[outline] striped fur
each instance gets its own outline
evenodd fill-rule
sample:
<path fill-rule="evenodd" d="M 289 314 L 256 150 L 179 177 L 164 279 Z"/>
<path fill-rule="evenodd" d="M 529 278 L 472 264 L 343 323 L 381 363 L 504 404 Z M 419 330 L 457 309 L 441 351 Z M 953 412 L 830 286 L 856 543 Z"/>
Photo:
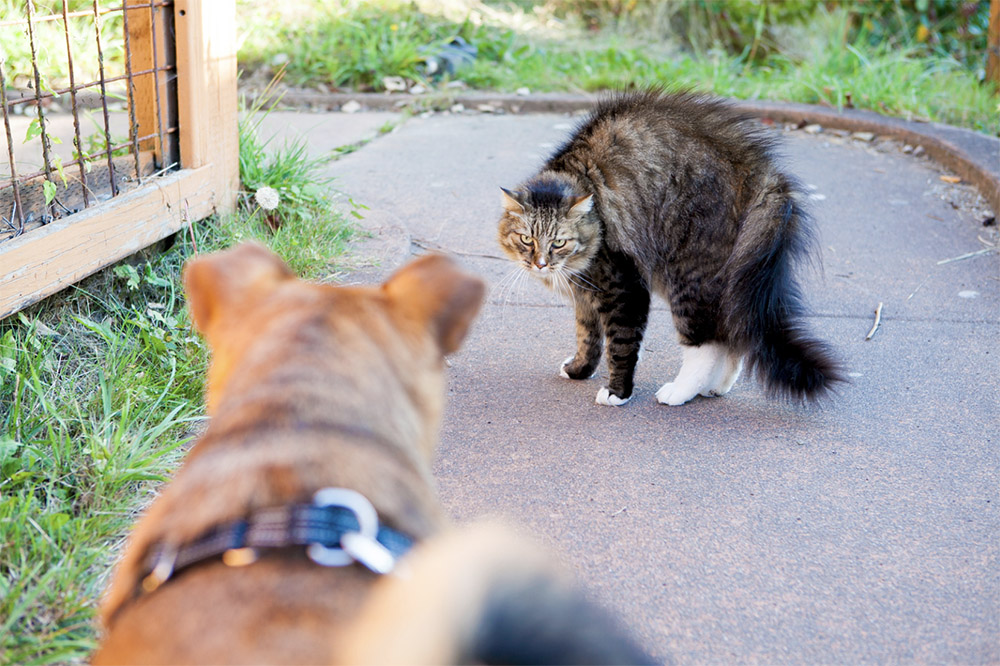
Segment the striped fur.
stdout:
<path fill-rule="evenodd" d="M 773 398 L 818 400 L 843 376 L 826 344 L 812 338 L 803 323 L 804 309 L 795 276 L 796 265 L 808 255 L 812 234 L 797 183 L 775 165 L 774 135 L 717 98 L 689 93 L 667 93 L 655 89 L 614 95 L 604 99 L 538 173 L 514 191 L 504 190 L 504 212 L 499 225 L 499 244 L 513 260 L 551 285 L 572 294 L 577 316 L 577 353 L 562 369 L 571 378 L 590 377 L 607 345 L 609 380 L 600 402 L 619 405 L 631 397 L 634 371 L 647 319 L 651 291 L 668 301 L 681 345 L 722 351 L 699 356 L 707 368 L 680 374 L 673 386 L 665 384 L 661 401 L 679 405 L 697 395 L 720 395 L 730 388 L 743 358 Z"/>

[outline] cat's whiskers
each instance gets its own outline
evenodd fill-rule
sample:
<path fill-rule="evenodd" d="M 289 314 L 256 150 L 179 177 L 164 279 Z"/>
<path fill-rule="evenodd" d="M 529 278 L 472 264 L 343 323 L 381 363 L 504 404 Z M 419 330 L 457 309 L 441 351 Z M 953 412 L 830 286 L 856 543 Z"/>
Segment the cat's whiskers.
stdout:
<path fill-rule="evenodd" d="M 519 266 L 515 266 L 498 281 L 492 286 L 491 290 L 490 297 L 500 301 L 502 301 L 505 290 L 509 289 L 512 284 L 518 276 L 519 272 L 522 270 Z"/>
<path fill-rule="evenodd" d="M 505 324 L 507 305 L 516 291 L 520 292 L 520 288 L 526 276 L 529 272 L 524 266 L 519 264 L 500 282 L 507 282 L 506 291 L 502 294 L 501 309 L 501 326 Z"/>
<path fill-rule="evenodd" d="M 582 289 L 589 291 L 604 291 L 583 276 L 581 272 L 568 268 L 563 265 L 562 269 L 567 275 L 572 282 Z"/>
<path fill-rule="evenodd" d="M 554 291 L 572 299 L 573 297 L 573 286 L 565 274 L 562 271 L 556 270 L 551 273 L 553 280 L 552 287 Z"/>

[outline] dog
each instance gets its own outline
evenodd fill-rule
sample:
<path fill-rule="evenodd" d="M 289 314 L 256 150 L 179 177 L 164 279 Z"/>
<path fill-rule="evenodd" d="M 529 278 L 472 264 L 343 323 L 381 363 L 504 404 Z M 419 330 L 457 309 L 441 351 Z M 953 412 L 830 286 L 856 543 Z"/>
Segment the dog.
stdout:
<path fill-rule="evenodd" d="M 377 287 L 337 287 L 300 281 L 277 256 L 255 243 L 189 261 L 182 273 L 193 323 L 213 352 L 205 389 L 210 425 L 189 452 L 182 467 L 135 526 L 103 600 L 100 614 L 104 634 L 93 664 L 188 663 L 650 663 L 647 655 L 601 610 L 592 605 L 562 574 L 552 571 L 545 554 L 501 525 L 481 524 L 459 530 L 449 528 L 429 473 L 443 408 L 445 355 L 458 350 L 482 303 L 484 284 L 441 255 L 419 257 Z"/>

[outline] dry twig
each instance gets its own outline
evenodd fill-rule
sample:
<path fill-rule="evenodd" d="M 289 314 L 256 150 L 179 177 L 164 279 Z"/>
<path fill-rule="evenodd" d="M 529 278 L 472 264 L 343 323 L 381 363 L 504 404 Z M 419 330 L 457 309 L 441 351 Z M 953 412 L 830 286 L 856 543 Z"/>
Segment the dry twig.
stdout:
<path fill-rule="evenodd" d="M 871 339 L 880 325 L 881 314 L 883 306 L 881 301 L 875 309 L 875 317 L 873 325 L 871 329 L 866 336 L 865 339 L 867 341 Z"/>
<path fill-rule="evenodd" d="M 461 256 L 493 259 L 506 261 L 510 260 L 500 256 L 484 253 L 466 252 L 449 249 L 435 243 L 419 239 L 411 239 L 412 244 L 425 250 L 440 252 Z"/>
<path fill-rule="evenodd" d="M 964 260 L 980 255 L 987 254 L 995 251 L 995 248 L 991 247 L 968 253 L 948 259 L 942 260 L 937 262 L 937 265 L 941 265 Z"/>

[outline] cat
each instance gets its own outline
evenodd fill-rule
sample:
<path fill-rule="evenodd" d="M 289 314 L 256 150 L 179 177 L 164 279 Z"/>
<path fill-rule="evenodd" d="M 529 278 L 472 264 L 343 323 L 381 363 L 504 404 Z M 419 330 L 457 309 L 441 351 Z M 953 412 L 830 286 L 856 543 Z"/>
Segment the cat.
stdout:
<path fill-rule="evenodd" d="M 771 397 L 814 402 L 842 380 L 842 370 L 826 344 L 811 337 L 802 323 L 804 309 L 793 271 L 814 240 L 798 183 L 775 165 L 773 134 L 720 99 L 701 94 L 648 89 L 616 93 L 602 99 L 570 138 L 533 177 L 514 190 L 501 188 L 503 209 L 497 236 L 501 247 L 514 262 L 572 300 L 575 306 L 577 349 L 560 367 L 562 377 L 585 380 L 595 374 L 606 340 L 609 378 L 596 397 L 597 404 L 619 406 L 632 398 L 634 372 L 647 323 L 651 291 L 661 295 L 669 305 L 684 357 L 678 375 L 655 393 L 660 404 L 681 405 L 699 395 L 722 396 L 732 388 L 746 362 Z"/>

